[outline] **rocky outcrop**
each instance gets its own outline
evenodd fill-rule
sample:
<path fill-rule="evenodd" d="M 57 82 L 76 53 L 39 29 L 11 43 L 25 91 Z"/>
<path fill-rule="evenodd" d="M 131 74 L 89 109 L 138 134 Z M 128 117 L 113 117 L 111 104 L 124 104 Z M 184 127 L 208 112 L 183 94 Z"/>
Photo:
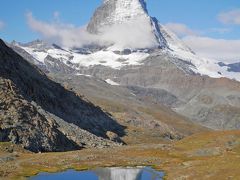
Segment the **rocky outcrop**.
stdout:
<path fill-rule="evenodd" d="M 52 57 L 48 55 L 44 60 L 45 68 L 46 68 L 48 72 L 55 73 L 71 74 L 78 71 L 75 70 L 77 69 L 75 69 L 70 66 L 71 64 L 69 63 L 71 63 L 69 60 L 67 65 L 60 60 Z M 43 67 L 42 69 L 44 70 Z"/>
<path fill-rule="evenodd" d="M 48 119 L 41 115 L 33 105 L 22 97 L 19 93 L 14 83 L 10 80 L 0 78 L 0 141 L 10 141 L 16 144 L 21 144 L 24 148 L 34 152 L 45 151 L 63 151 L 75 149 L 79 149 L 78 145 L 64 136 L 63 133 L 58 130 L 58 126 L 52 119 Z"/>

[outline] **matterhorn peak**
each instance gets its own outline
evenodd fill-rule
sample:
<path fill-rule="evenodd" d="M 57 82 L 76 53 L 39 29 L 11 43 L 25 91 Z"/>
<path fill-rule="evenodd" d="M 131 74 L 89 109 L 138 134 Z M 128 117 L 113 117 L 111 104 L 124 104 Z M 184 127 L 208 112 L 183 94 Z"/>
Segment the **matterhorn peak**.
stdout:
<path fill-rule="evenodd" d="M 140 48 L 163 48 L 167 47 L 166 42 L 161 34 L 160 29 L 158 22 L 155 18 L 149 17 L 147 9 L 145 0 L 104 0 L 101 6 L 96 10 L 87 27 L 87 31 L 92 34 L 102 34 L 107 41 L 111 41 L 115 44 L 115 48 L 119 49 L 124 48 L 131 48 L 135 49 Z"/>
<path fill-rule="evenodd" d="M 135 20 L 137 18 L 146 18 L 148 17 L 148 13 L 146 8 L 146 4 L 144 0 L 104 0 L 102 5 L 96 10 L 87 28 L 89 32 L 94 33 L 98 33 L 102 27 L 111 25 L 124 23 L 131 20 Z"/>

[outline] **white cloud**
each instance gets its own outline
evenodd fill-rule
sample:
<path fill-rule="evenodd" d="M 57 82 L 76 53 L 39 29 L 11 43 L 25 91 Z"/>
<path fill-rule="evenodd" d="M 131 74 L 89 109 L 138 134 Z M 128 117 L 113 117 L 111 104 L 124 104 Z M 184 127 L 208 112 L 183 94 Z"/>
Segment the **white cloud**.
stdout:
<path fill-rule="evenodd" d="M 27 22 L 30 28 L 34 31 L 38 32 L 44 38 L 49 41 L 57 43 L 64 46 L 73 47 L 80 47 L 84 45 L 95 44 L 106 45 L 115 44 L 115 48 L 116 47 L 120 49 L 125 48 L 142 48 L 155 46 L 155 36 L 153 36 L 151 32 L 152 32 L 151 28 L 147 28 L 141 25 L 143 24 L 142 19 L 137 19 L 133 21 L 130 21 L 126 23 L 109 27 L 102 29 L 102 34 L 97 36 L 87 32 L 85 27 L 77 27 L 73 25 L 69 24 L 63 24 L 58 20 L 52 23 L 43 22 L 38 20 L 33 17 L 32 13 L 28 13 L 26 16 L 27 18 Z M 146 36 L 142 36 L 143 33 Z M 54 12 L 54 16 L 56 15 Z"/>
<path fill-rule="evenodd" d="M 181 23 L 168 23 L 163 26 L 165 26 L 170 30 L 175 33 L 178 37 L 193 36 L 202 35 L 206 34 L 210 32 L 212 33 L 213 32 L 221 34 L 223 34 L 231 31 L 231 29 L 229 28 L 211 28 L 204 30 L 194 30 L 190 28 L 186 25 Z"/>
<path fill-rule="evenodd" d="M 116 45 L 113 47 L 116 47 L 120 49 L 129 48 L 145 48 L 154 47 L 158 46 L 155 35 L 153 35 L 152 31 L 151 26 L 142 26 L 147 22 L 143 19 L 139 18 L 140 19 L 134 19 L 122 24 L 117 24 L 100 30 L 102 33 L 100 37 L 102 42 L 104 40 L 107 42 L 109 42 Z"/>
<path fill-rule="evenodd" d="M 240 61 L 240 39 L 238 40 L 216 39 L 208 37 L 207 36 L 208 33 L 212 33 L 213 32 L 221 34 L 231 31 L 231 29 L 227 28 L 211 28 L 204 30 L 193 30 L 186 25 L 185 24 L 173 23 L 168 23 L 166 26 L 172 31 L 176 33 L 183 41 L 189 47 L 200 56 L 208 58 L 210 58 L 227 62 L 232 63 L 230 62 Z"/>
<path fill-rule="evenodd" d="M 221 34 L 227 33 L 231 31 L 231 29 L 229 28 L 211 28 L 206 32 L 215 32 Z"/>
<path fill-rule="evenodd" d="M 197 53 L 197 54 L 201 56 L 215 59 L 220 60 L 231 63 L 231 62 L 240 61 L 240 39 L 238 40 L 237 40 L 215 39 L 207 37 L 189 36 L 183 37 L 183 41 Z"/>
<path fill-rule="evenodd" d="M 218 20 L 223 23 L 226 24 L 231 24 L 240 25 L 240 9 L 235 9 L 233 10 L 221 13 L 218 16 Z"/>
<path fill-rule="evenodd" d="M 33 17 L 32 13 L 28 13 L 26 16 L 27 18 L 27 22 L 29 26 L 32 30 L 37 32 L 44 38 L 49 41 L 62 45 L 71 47 L 78 46 L 82 46 L 89 43 L 94 39 L 93 35 L 88 34 L 85 30 L 85 27 L 75 27 L 74 25 L 68 24 L 63 24 L 58 21 L 57 22 L 49 23 L 41 21 L 38 20 Z"/>
<path fill-rule="evenodd" d="M 4 28 L 5 24 L 3 21 L 0 21 L 0 30 Z"/>
<path fill-rule="evenodd" d="M 189 35 L 195 35 L 199 33 L 189 28 L 184 24 L 178 23 L 168 23 L 166 24 L 165 25 L 165 26 L 180 37 L 186 36 Z"/>
<path fill-rule="evenodd" d="M 70 47 L 80 47 L 84 45 L 95 44 L 105 45 L 116 44 L 116 48 L 140 48 L 152 46 L 155 46 L 155 40 L 153 36 L 152 38 L 151 30 L 142 25 L 141 19 L 134 20 L 124 24 L 112 26 L 102 30 L 102 34 L 98 36 L 91 34 L 87 32 L 85 27 L 77 27 L 73 25 L 69 24 L 64 24 L 59 21 L 51 23 L 40 21 L 34 18 L 31 13 L 27 13 L 27 21 L 30 28 L 35 31 L 42 35 L 42 37 L 49 41 L 65 46 Z M 196 31 L 191 29 L 184 24 L 174 23 L 168 23 L 166 27 L 173 31 L 179 36 L 180 36 L 185 43 L 198 54 L 201 56 L 231 62 L 236 60 L 240 61 L 240 40 L 236 40 L 216 39 L 202 36 L 205 33 L 197 33 L 201 31 Z M 227 29 L 212 28 L 204 32 L 214 31 L 221 33 L 228 31 Z M 140 26 L 136 26 L 137 23 Z M 143 33 L 146 36 L 142 36 Z"/>

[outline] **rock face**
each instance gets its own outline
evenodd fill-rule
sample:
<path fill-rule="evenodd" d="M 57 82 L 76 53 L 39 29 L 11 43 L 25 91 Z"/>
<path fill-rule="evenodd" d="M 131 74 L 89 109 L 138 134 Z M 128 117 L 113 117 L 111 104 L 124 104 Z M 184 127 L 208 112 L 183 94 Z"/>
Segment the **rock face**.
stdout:
<path fill-rule="evenodd" d="M 148 18 L 146 6 L 145 2 L 142 0 L 121 0 L 115 1 L 109 0 L 105 0 L 101 6 L 96 10 L 91 20 L 88 25 L 87 30 L 92 33 L 100 33 L 102 28 L 105 26 L 110 26 L 114 24 L 120 24 L 130 20 L 134 20 L 137 18 L 145 18 L 147 22 Z"/>
<path fill-rule="evenodd" d="M 99 33 L 104 26 L 110 26 L 114 24 L 118 24 L 123 23 L 130 20 L 135 19 L 139 17 L 146 18 L 148 17 L 147 12 L 146 5 L 144 1 L 142 0 L 122 0 L 114 1 L 108 0 L 110 1 L 103 1 L 103 3 L 95 12 L 91 20 L 88 25 L 87 30 L 92 33 Z"/>
<path fill-rule="evenodd" d="M 0 111 L 0 141 L 10 141 L 16 144 L 22 144 L 25 148 L 34 152 L 43 151 L 62 151 L 74 149 L 78 149 L 79 146 L 65 137 L 58 129 L 57 125 L 54 121 L 47 119 L 39 113 L 35 107 L 31 103 L 27 101 L 20 95 L 19 95 L 15 85 L 11 80 L 1 78 L 0 81 L 1 110 Z"/>
<path fill-rule="evenodd" d="M 60 85 L 50 80 L 37 68 L 31 65 L 25 60 L 4 44 L 2 40 L 0 42 L 0 97 L 0 141 L 12 141 L 13 143 L 20 144 L 27 149 L 35 152 L 42 151 L 61 151 L 77 149 L 86 146 L 97 146 L 101 147 L 118 145 L 106 139 L 106 131 L 111 131 L 121 136 L 124 134 L 124 128 L 108 115 L 103 112 L 100 108 L 95 106 L 86 100 L 81 99 L 78 95 L 64 88 Z M 74 126 L 76 130 L 69 132 L 69 126 Z"/>

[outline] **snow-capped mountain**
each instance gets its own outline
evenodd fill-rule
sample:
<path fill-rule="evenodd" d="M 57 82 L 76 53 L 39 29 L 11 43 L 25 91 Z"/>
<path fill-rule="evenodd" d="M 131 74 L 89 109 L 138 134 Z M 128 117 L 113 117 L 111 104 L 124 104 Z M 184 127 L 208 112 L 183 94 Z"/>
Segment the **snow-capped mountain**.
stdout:
<path fill-rule="evenodd" d="M 119 49 L 122 47 L 128 48 L 132 47 L 132 48 L 136 47 L 141 48 L 155 48 L 157 47 L 166 48 L 167 46 L 166 42 L 160 31 L 160 29 L 157 21 L 155 18 L 151 18 L 148 14 L 145 1 L 143 0 L 121 0 L 115 1 L 107 0 L 109 1 L 104 1 L 102 5 L 95 11 L 94 15 L 89 23 L 87 27 L 87 31 L 94 34 L 111 34 L 121 37 L 121 41 L 117 41 L 113 46 L 114 49 Z M 146 43 L 141 42 L 142 39 L 144 39 Z M 138 41 L 137 43 L 131 41 Z"/>
<path fill-rule="evenodd" d="M 102 29 L 106 26 L 110 26 L 116 24 L 121 24 L 127 22 L 125 21 L 134 20 L 138 18 L 144 19 L 145 23 L 149 23 L 149 18 L 147 14 L 146 3 L 142 0 L 130 0 L 120 1 L 104 0 L 103 4 L 96 10 L 89 24 L 88 25 L 87 30 L 92 33 L 100 33 Z"/>
<path fill-rule="evenodd" d="M 159 23 L 157 19 L 148 15 L 146 4 L 145 0 L 105 0 L 99 8 L 95 12 L 86 29 L 90 33 L 105 39 L 107 42 L 103 47 L 103 43 L 81 47 L 76 48 L 60 47 L 56 45 L 49 45 L 39 40 L 25 44 L 20 44 L 14 43 L 11 45 L 22 49 L 33 56 L 35 63 L 43 65 L 47 63 L 54 63 L 47 60 L 51 57 L 61 62 L 61 64 L 77 71 L 79 67 L 90 67 L 99 65 L 116 69 L 120 69 L 129 66 L 133 66 L 144 65 L 144 60 L 154 54 L 166 54 L 171 57 L 183 60 L 186 63 L 181 63 L 181 69 L 188 69 L 198 74 L 207 75 L 216 78 L 225 77 L 240 81 L 240 75 L 238 72 L 228 71 L 227 66 L 220 66 L 218 61 L 204 58 L 198 56 L 173 33 Z"/>
<path fill-rule="evenodd" d="M 239 121 L 240 113 L 240 87 L 239 82 L 229 79 L 235 79 L 240 81 L 240 73 L 231 69 L 230 71 L 228 65 L 222 64 L 218 61 L 204 58 L 198 56 L 173 33 L 167 29 L 164 25 L 160 24 L 157 19 L 149 16 L 147 10 L 145 1 L 141 0 L 105 0 L 99 8 L 97 9 L 85 30 L 93 37 L 99 37 L 99 43 L 95 40 L 91 43 L 82 47 L 61 47 L 55 44 L 50 45 L 42 41 L 35 41 L 27 44 L 15 43 L 9 44 L 14 50 L 26 59 L 39 67 L 46 72 L 55 75 L 56 81 L 66 82 L 70 79 L 58 79 L 66 75 L 71 78 L 78 79 L 79 76 L 83 76 L 89 79 L 97 79 L 120 88 L 123 86 L 131 90 L 132 93 L 141 99 L 147 98 L 154 99 L 154 103 L 159 103 L 169 106 L 175 111 L 210 128 L 219 129 L 229 129 L 240 128 Z M 75 80 L 74 87 L 83 82 Z"/>

